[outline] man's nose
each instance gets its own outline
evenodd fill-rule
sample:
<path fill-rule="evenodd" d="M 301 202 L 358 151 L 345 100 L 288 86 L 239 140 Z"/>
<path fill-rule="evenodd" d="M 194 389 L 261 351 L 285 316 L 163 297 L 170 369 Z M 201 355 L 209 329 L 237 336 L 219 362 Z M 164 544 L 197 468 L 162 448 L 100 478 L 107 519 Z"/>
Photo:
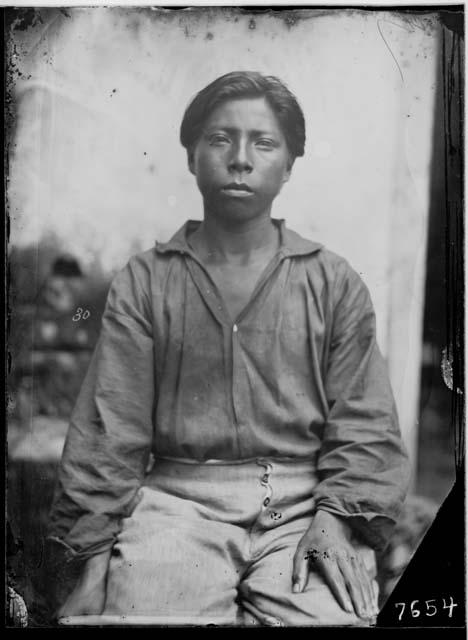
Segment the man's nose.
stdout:
<path fill-rule="evenodd" d="M 238 143 L 233 147 L 231 155 L 229 161 L 229 168 L 234 171 L 243 172 L 251 172 L 253 168 L 253 165 L 250 153 L 247 145 L 242 143 Z"/>

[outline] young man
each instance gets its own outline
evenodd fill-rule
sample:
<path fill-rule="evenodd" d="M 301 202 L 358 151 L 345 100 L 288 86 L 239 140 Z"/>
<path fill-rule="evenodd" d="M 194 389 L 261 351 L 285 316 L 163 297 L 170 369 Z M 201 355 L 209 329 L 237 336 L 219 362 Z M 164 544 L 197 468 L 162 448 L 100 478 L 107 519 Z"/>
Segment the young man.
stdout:
<path fill-rule="evenodd" d="M 377 613 L 371 549 L 383 548 L 399 513 L 408 483 L 408 467 L 384 361 L 376 344 L 374 314 L 367 288 L 345 260 L 286 228 L 283 221 L 270 218 L 273 201 L 289 177 L 296 157 L 304 154 L 305 131 L 303 114 L 295 98 L 278 79 L 253 72 L 233 72 L 215 80 L 198 94 L 187 109 L 181 127 L 181 140 L 203 199 L 204 221 L 189 221 L 170 241 L 132 258 L 112 283 L 103 319 L 101 336 L 70 423 L 51 520 L 51 536 L 68 550 L 69 556 L 86 560 L 80 580 L 60 610 L 60 616 L 87 614 L 133 616 L 157 624 L 367 625 Z M 150 453 L 155 459 L 148 471 Z"/>

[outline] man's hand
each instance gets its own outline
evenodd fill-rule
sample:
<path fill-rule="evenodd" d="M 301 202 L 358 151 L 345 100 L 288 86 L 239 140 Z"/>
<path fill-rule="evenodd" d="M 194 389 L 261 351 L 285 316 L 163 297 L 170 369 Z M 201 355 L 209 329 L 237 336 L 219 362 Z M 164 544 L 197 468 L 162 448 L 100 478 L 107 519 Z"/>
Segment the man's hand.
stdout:
<path fill-rule="evenodd" d="M 62 618 L 70 616 L 97 614 L 101 614 L 104 608 L 106 595 L 106 581 L 109 562 L 111 554 L 111 549 L 100 554 L 91 557 L 87 561 L 76 585 L 64 603 L 57 612 L 57 618 Z"/>
<path fill-rule="evenodd" d="M 350 527 L 344 520 L 324 511 L 318 510 L 312 523 L 299 543 L 294 559 L 293 568 L 293 592 L 302 592 L 305 588 L 310 570 L 318 570 L 321 574 L 341 607 L 347 612 L 354 613 L 363 618 L 372 618 L 378 614 L 377 601 L 377 592 L 367 571 L 360 553 L 352 544 L 352 535 Z"/>

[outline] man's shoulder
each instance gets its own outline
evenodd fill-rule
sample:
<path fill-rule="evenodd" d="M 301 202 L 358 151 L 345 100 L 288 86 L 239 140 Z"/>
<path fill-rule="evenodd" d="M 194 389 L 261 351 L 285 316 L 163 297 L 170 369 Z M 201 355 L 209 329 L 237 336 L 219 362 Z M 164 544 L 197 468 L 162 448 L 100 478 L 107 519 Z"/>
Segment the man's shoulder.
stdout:
<path fill-rule="evenodd" d="M 153 286 L 154 276 L 159 270 L 156 265 L 157 259 L 156 251 L 152 248 L 138 252 L 130 256 L 116 271 L 112 279 L 114 289 L 123 292 L 127 290 L 136 290 L 140 289 L 147 290 Z"/>
<path fill-rule="evenodd" d="M 325 247 L 324 246 L 320 254 L 320 259 L 324 265 L 326 265 L 333 273 L 337 277 L 349 277 L 353 278 L 357 276 L 359 277 L 357 272 L 350 263 L 349 259 L 338 253 Z"/>
<path fill-rule="evenodd" d="M 348 274 L 352 276 L 355 272 L 348 259 L 327 247 L 323 244 L 307 238 L 291 230 L 291 234 L 300 240 L 305 248 L 309 247 L 310 251 L 304 251 L 300 257 L 303 258 L 308 266 L 313 269 L 318 269 L 331 276 L 344 275 Z"/>
<path fill-rule="evenodd" d="M 157 259 L 157 253 L 154 246 L 150 248 L 136 253 L 131 255 L 129 259 L 127 264 L 131 267 L 138 270 L 148 268 L 153 266 Z"/>
<path fill-rule="evenodd" d="M 131 256 L 124 268 L 128 268 L 137 273 L 142 274 L 146 273 L 148 274 L 161 275 L 168 262 L 168 258 L 172 254 L 159 251 L 157 247 L 161 244 L 156 241 L 153 246 L 145 250 L 136 253 Z"/>
<path fill-rule="evenodd" d="M 187 230 L 192 226 L 199 223 L 197 221 L 187 220 L 170 239 L 165 241 L 155 240 L 152 247 L 132 255 L 128 263 L 132 268 L 149 272 L 155 272 L 157 276 L 163 274 L 167 265 L 171 263 L 172 258 L 186 254 L 189 248 L 186 241 Z"/>
<path fill-rule="evenodd" d="M 305 243 L 310 243 L 310 246 L 315 245 L 317 248 L 297 257 L 305 262 L 309 282 L 315 286 L 324 287 L 330 291 L 334 290 L 338 292 L 349 290 L 358 290 L 366 287 L 361 274 L 357 270 L 351 263 L 349 259 L 322 244 L 310 240 L 293 232 L 298 237 Z"/>

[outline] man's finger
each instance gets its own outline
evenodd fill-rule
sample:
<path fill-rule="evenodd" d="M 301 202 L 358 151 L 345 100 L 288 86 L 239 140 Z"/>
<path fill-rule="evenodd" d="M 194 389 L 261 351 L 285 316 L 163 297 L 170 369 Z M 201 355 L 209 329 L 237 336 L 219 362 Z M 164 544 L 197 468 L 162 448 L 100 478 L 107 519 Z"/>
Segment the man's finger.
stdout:
<path fill-rule="evenodd" d="M 350 613 L 355 612 L 342 575 L 339 569 L 335 558 L 329 556 L 318 559 L 316 564 L 330 589 L 341 607 L 346 611 Z"/>
<path fill-rule="evenodd" d="M 357 565 L 357 571 L 360 578 L 364 593 L 366 598 L 367 606 L 372 616 L 377 615 L 378 610 L 371 578 L 363 560 L 359 555 L 356 561 Z"/>
<path fill-rule="evenodd" d="M 375 616 L 379 614 L 379 587 L 377 581 L 374 579 L 372 579 L 372 585 L 373 599 L 375 612 Z"/>
<path fill-rule="evenodd" d="M 362 583 L 362 578 L 361 573 L 355 558 L 340 557 L 338 560 L 338 565 L 343 575 L 343 578 L 354 606 L 354 609 L 357 615 L 363 618 L 371 617 L 373 615 L 371 606 L 367 601 L 366 593 L 364 585 Z"/>
<path fill-rule="evenodd" d="M 292 579 L 293 585 L 292 589 L 295 594 L 303 591 L 307 583 L 309 567 L 308 554 L 307 549 L 305 545 L 299 545 L 294 557 L 293 564 L 293 570 Z"/>

